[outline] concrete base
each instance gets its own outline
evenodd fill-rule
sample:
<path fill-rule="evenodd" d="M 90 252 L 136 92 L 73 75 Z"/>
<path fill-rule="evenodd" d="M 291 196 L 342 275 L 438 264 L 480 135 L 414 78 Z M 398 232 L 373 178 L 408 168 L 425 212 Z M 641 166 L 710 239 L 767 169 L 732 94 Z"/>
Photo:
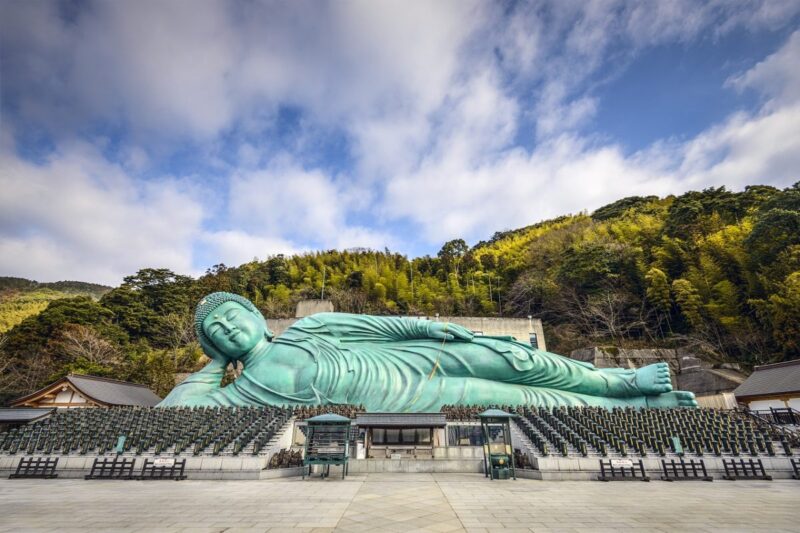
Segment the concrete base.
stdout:
<path fill-rule="evenodd" d="M 396 460 L 386 459 L 366 459 L 364 460 L 349 460 L 349 473 L 483 473 L 483 459 L 400 459 Z"/>
<path fill-rule="evenodd" d="M 185 473 L 188 479 L 203 480 L 248 480 L 271 479 L 298 476 L 302 474 L 302 467 L 266 470 L 267 458 L 247 456 L 239 457 L 224 456 L 208 457 L 188 457 Z M 479 458 L 441 459 L 373 459 L 349 460 L 349 474 L 382 473 L 483 473 L 483 457 Z M 517 477 L 544 480 L 595 480 L 599 472 L 599 458 L 535 457 L 532 470 L 517 470 Z M 60 456 L 56 472 L 59 479 L 81 479 L 90 472 L 95 456 Z M 761 457 L 762 462 L 767 473 L 775 479 L 791 479 L 793 472 L 790 459 L 786 457 Z M 723 458 L 705 456 L 704 460 L 708 474 L 719 480 L 724 473 Z M 0 477 L 6 478 L 13 473 L 22 455 L 10 456 L 0 456 Z M 643 459 L 645 469 L 652 479 L 659 479 L 662 473 L 660 457 L 648 457 Z M 134 475 L 139 473 L 144 462 L 144 457 L 137 457 Z M 459 455 L 466 455 L 475 451 L 468 448 L 459 451 Z M 331 476 L 340 476 L 339 467 L 333 467 Z M 742 456 L 746 461 L 750 457 Z"/>
<path fill-rule="evenodd" d="M 539 472 L 538 476 L 530 479 L 557 480 L 595 480 L 599 472 L 599 458 L 536 457 L 533 461 L 534 470 L 528 472 Z M 775 479 L 791 479 L 793 472 L 790 459 L 786 457 L 762 457 L 761 460 L 764 466 L 765 471 Z M 685 459 L 702 459 L 705 463 L 708 474 L 716 479 L 721 479 L 724 473 L 723 458 L 706 456 L 701 458 L 689 457 Z M 642 459 L 645 470 L 652 479 L 659 479 L 662 473 L 661 458 L 647 457 Z M 742 455 L 739 459 L 747 460 L 750 458 Z M 635 462 L 639 459 L 632 457 Z"/>
<path fill-rule="evenodd" d="M 258 479 L 276 479 L 302 476 L 304 467 L 291 467 L 289 468 L 269 469 L 261 471 Z"/>
<path fill-rule="evenodd" d="M 478 459 L 483 460 L 483 449 L 479 446 L 452 446 L 448 447 L 437 447 L 433 448 L 433 458 L 439 460 L 443 459 L 454 460 L 460 460 L 464 459 L 471 460 Z"/>
<path fill-rule="evenodd" d="M 186 457 L 186 465 L 184 473 L 188 479 L 208 480 L 217 479 L 261 479 L 261 473 L 267 463 L 267 458 L 260 456 L 201 456 L 197 457 Z M 59 479 L 81 479 L 91 471 L 92 465 L 96 456 L 59 456 L 59 461 L 56 470 Z M 7 477 L 14 472 L 19 461 L 23 455 L 0 456 L 0 476 Z M 134 468 L 134 475 L 139 475 L 146 457 L 135 457 L 136 461 Z M 103 457 L 113 457 L 108 455 Z"/>

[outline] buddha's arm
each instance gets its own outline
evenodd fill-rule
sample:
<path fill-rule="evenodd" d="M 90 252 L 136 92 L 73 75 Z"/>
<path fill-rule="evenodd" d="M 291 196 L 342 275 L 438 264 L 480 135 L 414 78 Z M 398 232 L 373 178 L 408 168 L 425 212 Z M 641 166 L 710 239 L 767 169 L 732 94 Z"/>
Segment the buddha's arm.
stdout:
<path fill-rule="evenodd" d="M 192 405 L 200 404 L 207 395 L 215 391 L 220 389 L 220 385 L 226 371 L 227 363 L 223 363 L 216 360 L 213 360 L 201 370 L 189 376 L 172 390 L 164 400 L 158 405 L 162 407 Z"/>
<path fill-rule="evenodd" d="M 342 313 L 320 313 L 302 319 L 293 325 L 292 329 L 319 335 L 328 335 L 339 339 L 344 342 L 381 342 L 431 338 L 429 327 L 432 322 L 415 318 L 383 317 Z"/>

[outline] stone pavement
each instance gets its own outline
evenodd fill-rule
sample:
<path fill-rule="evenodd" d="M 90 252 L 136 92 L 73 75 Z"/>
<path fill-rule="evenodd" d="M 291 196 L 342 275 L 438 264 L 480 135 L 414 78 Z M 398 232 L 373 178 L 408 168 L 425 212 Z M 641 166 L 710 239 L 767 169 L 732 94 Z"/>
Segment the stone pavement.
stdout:
<path fill-rule="evenodd" d="M 611 531 L 800 531 L 800 481 L 748 482 L 637 482 L 615 483 L 523 480 L 491 482 L 476 474 L 368 474 L 349 476 L 347 480 L 314 478 L 305 482 L 295 478 L 264 481 L 180 481 L 0 480 L 0 531 L 185 531 L 234 533 L 246 531 L 434 531 Z"/>

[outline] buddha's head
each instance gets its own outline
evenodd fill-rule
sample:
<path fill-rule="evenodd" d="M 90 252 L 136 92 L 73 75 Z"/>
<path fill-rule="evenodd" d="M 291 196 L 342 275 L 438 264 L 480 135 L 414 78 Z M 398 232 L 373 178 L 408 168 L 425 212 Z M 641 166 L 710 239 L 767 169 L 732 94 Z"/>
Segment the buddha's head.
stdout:
<path fill-rule="evenodd" d="M 229 292 L 215 292 L 204 297 L 196 307 L 194 324 L 197 337 L 205 353 L 213 358 L 220 356 L 233 360 L 237 360 L 249 352 L 262 340 L 270 341 L 274 336 L 267 326 L 266 320 L 256 307 L 244 297 Z"/>

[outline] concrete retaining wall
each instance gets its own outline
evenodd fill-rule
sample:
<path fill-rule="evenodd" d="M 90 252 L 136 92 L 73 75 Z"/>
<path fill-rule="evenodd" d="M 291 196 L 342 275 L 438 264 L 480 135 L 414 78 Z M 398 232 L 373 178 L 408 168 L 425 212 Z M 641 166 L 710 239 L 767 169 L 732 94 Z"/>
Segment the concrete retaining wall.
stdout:
<path fill-rule="evenodd" d="M 540 319 L 533 319 L 529 322 L 527 318 L 466 317 L 451 317 L 439 316 L 438 321 L 449 322 L 460 325 L 468 329 L 481 332 L 485 335 L 495 335 L 499 336 L 508 335 L 512 336 L 521 342 L 528 343 L 530 337 L 531 327 L 536 334 L 540 350 L 546 350 L 546 345 L 542 323 Z M 298 320 L 297 318 L 283 319 L 275 319 L 267 318 L 268 326 L 278 336 Z M 429 317 L 418 317 L 432 320 L 437 320 L 435 316 Z"/>
<path fill-rule="evenodd" d="M 204 457 L 186 457 L 186 467 L 184 472 L 188 479 L 261 479 L 261 472 L 267 465 L 267 457 L 233 457 L 208 456 Z M 59 478 L 74 479 L 80 479 L 89 474 L 96 456 L 59 456 L 59 460 L 56 470 Z M 6 477 L 13 472 L 22 456 L 0 456 L 0 474 Z M 134 475 L 138 475 L 145 461 L 145 457 L 136 457 L 136 462 L 134 468 Z"/>
<path fill-rule="evenodd" d="M 349 465 L 349 473 L 361 473 L 479 473 L 483 473 L 483 459 L 434 459 L 430 460 L 422 459 L 366 459 L 364 460 L 350 460 Z"/>
<path fill-rule="evenodd" d="M 417 459 L 384 459 L 350 460 L 349 469 L 350 474 L 373 473 L 483 473 L 483 455 L 478 455 L 479 447 L 465 447 L 460 450 L 464 454 L 459 458 Z M 185 473 L 188 479 L 222 480 L 227 479 L 271 479 L 296 476 L 301 476 L 301 467 L 271 470 L 265 470 L 266 457 L 188 457 Z M 599 458 L 535 457 L 533 461 L 534 470 L 517 470 L 517 477 L 550 480 L 595 480 L 599 472 Z M 58 477 L 62 479 L 81 479 L 90 472 L 94 456 L 66 456 L 60 457 L 57 469 Z M 790 479 L 793 473 L 789 457 L 761 457 L 766 473 L 777 479 Z M 708 474 L 720 480 L 724 472 L 722 459 L 715 457 L 703 457 Z M 13 473 L 22 455 L 12 456 L 0 456 L 0 476 L 5 477 Z M 660 458 L 643 458 L 644 468 L 652 479 L 659 479 L 662 472 Z M 145 458 L 137 458 L 134 474 L 139 474 Z M 338 466 L 331 469 L 331 477 L 340 476 Z M 456 447 L 441 450 L 457 450 Z"/>
<path fill-rule="evenodd" d="M 570 480 L 595 480 L 600 471 L 598 458 L 535 457 L 533 461 L 534 470 L 533 479 Z M 793 472 L 789 457 L 761 457 L 765 471 L 775 479 L 791 479 Z M 716 479 L 721 479 L 725 472 L 722 458 L 714 457 L 703 457 L 708 474 Z M 659 479 L 662 473 L 661 458 L 642 458 L 645 470 L 652 479 Z M 749 460 L 749 457 L 742 456 L 741 459 Z M 638 458 L 633 458 L 634 463 L 638 462 Z"/>

